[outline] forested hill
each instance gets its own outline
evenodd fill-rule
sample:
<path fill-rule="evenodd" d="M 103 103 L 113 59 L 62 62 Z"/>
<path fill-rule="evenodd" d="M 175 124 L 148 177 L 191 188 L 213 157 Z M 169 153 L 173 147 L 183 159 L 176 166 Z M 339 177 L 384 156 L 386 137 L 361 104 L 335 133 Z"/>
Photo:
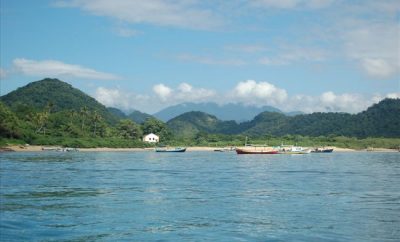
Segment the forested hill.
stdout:
<path fill-rule="evenodd" d="M 141 112 L 137 110 L 132 111 L 129 115 L 125 114 L 124 112 L 119 109 L 112 107 L 107 107 L 108 111 L 112 113 L 112 114 L 120 119 L 129 119 L 135 122 L 136 123 L 141 124 L 145 122 L 148 119 L 154 118 L 153 116 L 146 113 Z"/>
<path fill-rule="evenodd" d="M 47 78 L 39 81 L 32 82 L 27 85 L 0 97 L 0 101 L 4 103 L 14 111 L 25 107 L 34 108 L 40 111 L 47 107 L 51 109 L 52 112 L 56 112 L 70 110 L 80 111 L 84 106 L 87 110 L 96 111 L 108 122 L 113 123 L 117 122 L 118 118 L 108 110 L 105 106 L 101 104 L 93 98 L 78 89 L 74 88 L 69 84 L 56 79 Z"/>
<path fill-rule="evenodd" d="M 200 132 L 211 133 L 221 133 L 228 134 L 237 133 L 236 131 L 237 123 L 234 121 L 223 121 L 219 120 L 216 116 L 208 114 L 203 112 L 197 111 L 191 111 L 174 118 L 167 122 L 168 127 L 174 132 L 176 136 L 179 136 L 187 138 L 193 138 L 196 134 Z"/>
<path fill-rule="evenodd" d="M 256 116 L 253 120 L 238 124 L 233 121 L 223 121 L 219 120 L 214 116 L 199 112 L 190 112 L 179 116 L 171 120 L 167 123 L 174 133 L 178 135 L 183 135 L 187 137 L 192 137 L 197 133 L 201 132 L 227 134 L 244 134 L 254 136 L 274 135 L 278 136 L 291 134 L 290 135 L 316 136 L 339 135 L 355 137 L 400 137 L 400 99 L 386 99 L 372 106 L 365 111 L 357 114 L 337 113 L 316 113 L 299 115 L 292 117 L 287 116 L 281 113 L 273 112 L 264 112 Z"/>

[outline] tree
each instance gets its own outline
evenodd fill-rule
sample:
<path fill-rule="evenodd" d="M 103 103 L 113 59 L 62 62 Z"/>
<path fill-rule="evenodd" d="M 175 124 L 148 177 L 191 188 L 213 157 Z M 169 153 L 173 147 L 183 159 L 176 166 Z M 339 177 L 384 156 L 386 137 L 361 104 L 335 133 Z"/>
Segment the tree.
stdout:
<path fill-rule="evenodd" d="M 144 134 L 148 134 L 153 133 L 159 136 L 161 141 L 162 140 L 165 141 L 165 140 L 169 140 L 171 137 L 171 132 L 165 123 L 157 119 L 153 118 L 149 118 L 143 123 L 142 127 L 143 131 Z"/>
<path fill-rule="evenodd" d="M 118 135 L 126 139 L 139 139 L 142 135 L 142 130 L 141 130 L 139 125 L 128 119 L 124 119 L 120 120 L 117 126 Z"/>
<path fill-rule="evenodd" d="M 93 112 L 92 119 L 94 127 L 93 135 L 96 136 L 97 127 L 98 123 L 102 120 L 102 116 L 98 114 L 98 113 L 96 110 Z"/>
<path fill-rule="evenodd" d="M 87 107 L 87 106 L 85 106 L 80 109 L 81 119 L 81 129 L 83 132 L 84 128 L 85 122 L 87 115 L 88 117 L 89 111 Z"/>
<path fill-rule="evenodd" d="M 34 117 L 34 123 L 36 124 L 37 130 L 36 128 L 36 133 L 39 133 L 43 131 L 44 136 L 46 133 L 46 126 L 49 116 L 48 112 L 46 111 L 45 111 L 43 112 L 36 113 L 36 115 Z"/>
<path fill-rule="evenodd" d="M 18 138 L 22 136 L 19 132 L 19 121 L 16 115 L 9 110 L 1 101 L 0 104 L 0 137 L 13 138 Z"/>

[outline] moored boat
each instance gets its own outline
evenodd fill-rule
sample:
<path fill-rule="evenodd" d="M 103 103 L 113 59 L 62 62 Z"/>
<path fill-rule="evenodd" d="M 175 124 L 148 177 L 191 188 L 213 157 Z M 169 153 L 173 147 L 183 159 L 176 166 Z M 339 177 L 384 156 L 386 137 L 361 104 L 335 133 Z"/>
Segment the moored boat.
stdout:
<path fill-rule="evenodd" d="M 65 147 L 63 148 L 57 148 L 56 151 L 59 152 L 76 152 L 80 151 L 76 148 Z"/>
<path fill-rule="evenodd" d="M 271 147 L 264 147 L 250 146 L 252 147 L 240 148 L 236 148 L 236 153 L 239 154 L 278 154 L 278 150 L 274 149 Z"/>
<path fill-rule="evenodd" d="M 334 149 L 332 148 L 316 148 L 310 152 L 317 153 L 332 153 Z"/>
<path fill-rule="evenodd" d="M 311 153 L 311 149 L 306 149 L 302 147 L 298 146 L 290 146 L 288 147 L 282 147 L 280 148 L 278 153 L 281 154 L 307 154 Z"/>
<path fill-rule="evenodd" d="M 169 148 L 163 147 L 159 147 L 154 150 L 157 152 L 184 152 L 186 151 L 186 147 L 175 147 Z"/>
<path fill-rule="evenodd" d="M 216 152 L 227 152 L 234 151 L 237 149 L 234 147 L 226 147 L 222 148 L 217 148 L 213 150 Z"/>

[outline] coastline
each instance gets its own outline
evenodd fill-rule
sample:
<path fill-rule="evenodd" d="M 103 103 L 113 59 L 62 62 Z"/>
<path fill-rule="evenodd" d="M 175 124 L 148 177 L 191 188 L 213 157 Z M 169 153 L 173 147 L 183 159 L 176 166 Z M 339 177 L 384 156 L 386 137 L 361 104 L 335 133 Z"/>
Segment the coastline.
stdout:
<path fill-rule="evenodd" d="M 78 148 L 80 152 L 150 152 L 154 151 L 154 148 L 115 148 L 101 147 L 99 148 Z M 47 146 L 31 145 L 27 146 L 19 145 L 11 145 L 1 148 L 0 152 L 3 151 L 26 152 L 49 152 L 41 148 L 62 148 L 59 146 Z M 376 148 L 371 149 L 373 150 L 361 149 L 355 149 L 343 148 L 332 146 L 325 148 L 333 148 L 335 152 L 398 152 L 398 149 Z M 187 147 L 187 152 L 196 151 L 209 151 L 207 152 L 214 151 L 217 147 L 192 146 L 194 147 Z M 310 148 L 312 147 L 307 147 Z"/>

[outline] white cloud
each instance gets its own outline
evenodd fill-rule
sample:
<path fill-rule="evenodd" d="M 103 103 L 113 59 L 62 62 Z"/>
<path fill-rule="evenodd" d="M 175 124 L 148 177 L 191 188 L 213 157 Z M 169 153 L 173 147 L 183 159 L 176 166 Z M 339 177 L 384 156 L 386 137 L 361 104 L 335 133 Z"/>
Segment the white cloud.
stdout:
<path fill-rule="evenodd" d="M 196 88 L 187 83 L 182 83 L 175 89 L 169 87 L 164 84 L 158 84 L 153 87 L 153 94 L 149 95 L 142 95 L 127 91 L 120 88 L 112 88 L 98 87 L 93 96 L 100 102 L 106 106 L 111 107 L 115 107 L 125 111 L 139 110 L 148 113 L 153 113 L 168 106 L 186 102 L 204 102 L 215 101 L 216 95 L 216 91 L 203 88 Z"/>
<path fill-rule="evenodd" d="M 127 23 L 136 24 L 140 24 L 144 23 L 162 26 L 169 26 L 193 29 L 214 29 L 219 27 L 223 24 L 221 19 L 214 14 L 211 10 L 205 9 L 196 1 L 188 0 L 150 0 L 115 0 L 111 1 L 107 0 L 79 0 L 65 1 L 57 1 L 55 5 L 59 7 L 76 7 L 95 15 L 110 17 L 119 21 L 123 21 Z"/>
<path fill-rule="evenodd" d="M 386 98 L 400 98 L 400 93 L 391 93 L 384 95 L 377 94 L 373 95 L 363 95 L 355 93 L 350 93 L 336 94 L 331 91 L 327 91 L 318 96 L 299 95 L 295 95 L 288 99 L 283 110 L 290 111 L 297 110 L 302 111 L 306 113 L 319 112 L 340 112 L 357 113 L 365 110 L 373 104 L 378 102 Z"/>
<path fill-rule="evenodd" d="M 53 60 L 46 60 L 40 61 L 21 58 L 13 59 L 13 71 L 24 74 L 29 76 L 52 77 L 70 77 L 87 79 L 108 80 L 116 80 L 121 78 L 113 74 L 101 72 L 88 68 L 77 65 L 67 64 L 59 61 Z"/>
<path fill-rule="evenodd" d="M 155 93 L 161 100 L 166 101 L 167 101 L 169 97 L 170 97 L 172 93 L 172 89 L 167 86 L 163 84 L 158 84 L 153 87 L 153 90 Z"/>
<path fill-rule="evenodd" d="M 392 98 L 393 99 L 400 98 L 400 92 L 396 93 L 390 93 L 386 95 L 386 98 Z"/>
<path fill-rule="evenodd" d="M 113 107 L 118 108 L 125 111 L 130 111 L 134 109 L 146 110 L 146 109 L 151 107 L 152 103 L 151 102 L 151 98 L 147 95 L 142 95 L 131 92 L 124 91 L 118 88 L 114 88 L 98 87 L 94 94 L 94 98 L 104 105 L 108 107 Z M 148 102 L 149 106 L 146 105 Z"/>
<path fill-rule="evenodd" d="M 171 104 L 175 104 L 183 102 L 204 102 L 215 96 L 215 91 L 203 88 L 193 88 L 190 84 L 186 83 L 182 83 L 175 89 L 171 88 L 163 84 L 158 84 L 153 87 L 153 90 L 157 97 L 162 101 Z"/>
<path fill-rule="evenodd" d="M 274 85 L 267 82 L 257 82 L 253 80 L 246 80 L 248 81 L 239 82 L 233 90 L 231 96 L 232 94 L 233 99 L 237 98 L 239 100 L 247 104 L 253 104 L 257 105 L 258 104 L 263 105 L 267 104 L 274 105 L 283 103 L 287 98 L 287 94 L 286 90 L 275 87 Z"/>
<path fill-rule="evenodd" d="M 355 25 L 343 34 L 344 38 L 345 53 L 350 59 L 359 63 L 365 73 L 370 77 L 376 79 L 390 79 L 400 74 L 400 25 L 386 22 L 382 23 L 372 23 L 361 21 L 354 24 Z"/>
<path fill-rule="evenodd" d="M 397 73 L 399 73 L 399 70 L 400 66 L 396 66 L 396 64 L 394 63 L 390 63 L 386 60 L 385 59 L 373 58 L 364 58 L 366 59 L 361 59 L 362 63 L 361 63 L 363 68 L 369 76 L 374 78 L 381 79 L 387 79 L 392 77 Z"/>
<path fill-rule="evenodd" d="M 242 103 L 248 105 L 260 106 L 269 105 L 276 107 L 284 111 L 301 111 L 306 113 L 319 112 L 341 112 L 356 113 L 365 110 L 373 104 L 377 103 L 385 98 L 400 98 L 400 92 L 396 92 L 384 94 L 364 95 L 353 93 L 346 93 L 338 94 L 331 91 L 327 91 L 315 96 L 297 94 L 290 97 L 285 90 L 267 82 L 257 82 L 253 80 L 248 80 L 240 82 L 230 90 L 226 92 L 218 92 L 209 89 L 194 87 L 187 83 L 181 83 L 175 88 L 168 87 L 164 84 L 158 84 L 153 87 L 153 94 L 138 94 L 124 90 L 120 88 L 109 88 L 101 87 L 97 88 L 94 97 L 100 102 L 109 107 L 115 107 L 125 111 L 138 110 L 149 113 L 154 113 L 168 106 L 186 102 L 215 102 L 220 104 L 235 103 Z"/>
<path fill-rule="evenodd" d="M 269 56 L 265 56 L 259 59 L 257 63 L 264 65 L 287 65 L 298 62 L 320 62 L 326 60 L 328 55 L 326 51 L 316 48 L 310 48 L 291 46 L 282 46 L 277 49 L 277 54 Z"/>
<path fill-rule="evenodd" d="M 193 89 L 194 88 L 190 85 L 186 83 L 182 83 L 178 86 L 178 90 L 184 93 L 191 93 Z"/>
<path fill-rule="evenodd" d="M 337 95 L 332 92 L 324 92 L 320 97 L 320 105 L 327 111 L 333 111 L 337 112 L 341 111 L 352 112 L 356 112 L 362 110 L 366 108 L 370 105 L 364 98 L 364 97 L 358 94 L 350 94 L 344 93 L 346 94 Z"/>
<path fill-rule="evenodd" d="M 183 102 L 187 101 L 194 102 L 204 102 L 213 98 L 216 96 L 216 92 L 213 90 L 211 90 L 203 88 L 195 88 L 190 85 L 186 83 L 181 83 L 175 91 L 174 89 L 175 101 L 178 102 Z"/>

